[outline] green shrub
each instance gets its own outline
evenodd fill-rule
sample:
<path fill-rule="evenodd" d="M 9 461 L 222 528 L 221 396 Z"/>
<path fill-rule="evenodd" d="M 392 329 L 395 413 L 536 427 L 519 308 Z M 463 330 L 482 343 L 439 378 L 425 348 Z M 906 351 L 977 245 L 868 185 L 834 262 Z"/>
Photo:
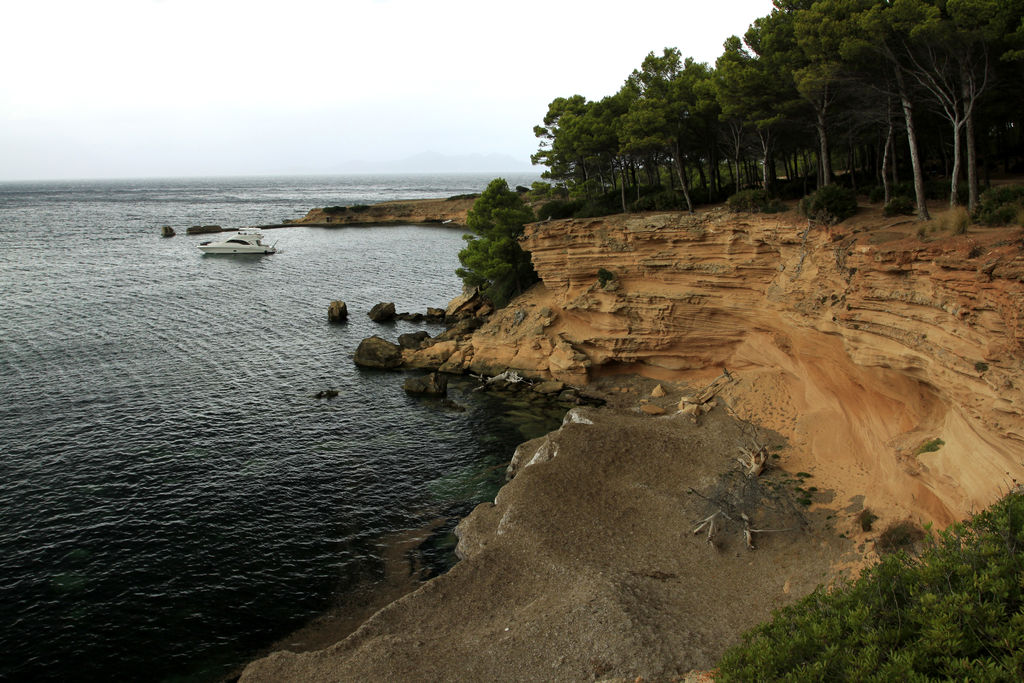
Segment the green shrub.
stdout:
<path fill-rule="evenodd" d="M 974 365 L 976 371 L 980 373 L 986 372 L 989 368 L 988 364 L 982 361 L 977 361 Z"/>
<path fill-rule="evenodd" d="M 858 516 L 857 519 L 861 527 L 862 531 L 867 532 L 872 530 L 873 523 L 878 520 L 878 516 L 873 513 L 867 508 L 864 508 Z"/>
<path fill-rule="evenodd" d="M 878 549 L 884 552 L 895 552 L 909 549 L 914 545 L 925 538 L 925 531 L 911 520 L 904 520 L 889 525 L 880 535 L 877 542 Z"/>
<path fill-rule="evenodd" d="M 546 203 L 541 206 L 538 211 L 538 219 L 540 220 L 572 218 L 584 203 L 578 200 L 561 200 L 557 199 Z"/>
<path fill-rule="evenodd" d="M 876 185 L 869 188 L 866 193 L 870 203 L 875 204 L 884 201 L 885 195 L 884 186 L 880 186 Z"/>
<path fill-rule="evenodd" d="M 322 212 L 328 215 L 334 215 L 346 212 L 348 207 L 342 206 L 330 206 L 323 208 Z"/>
<path fill-rule="evenodd" d="M 902 552 L 886 555 L 855 582 L 842 582 L 832 590 L 821 588 L 799 602 L 775 613 L 772 620 L 745 635 L 741 644 L 729 650 L 719 664 L 717 681 L 793 680 L 800 681 L 887 681 L 900 680 L 1019 681 L 1024 669 L 1024 496 L 1013 492 L 982 513 L 943 532 L 918 559 Z"/>
<path fill-rule="evenodd" d="M 829 224 L 838 223 L 852 216 L 856 212 L 857 206 L 856 195 L 852 190 L 835 185 L 827 185 L 801 200 L 799 207 L 800 212 L 812 220 L 822 223 Z"/>
<path fill-rule="evenodd" d="M 925 442 L 917 449 L 916 453 L 919 454 L 938 451 L 945 442 L 940 438 L 935 438 Z"/>
<path fill-rule="evenodd" d="M 898 196 L 892 198 L 883 208 L 883 216 L 890 217 L 900 215 L 912 215 L 915 211 L 915 203 L 908 197 L 902 196 Z"/>
<path fill-rule="evenodd" d="M 682 193 L 672 190 L 662 190 L 654 193 L 648 194 L 633 202 L 633 209 L 639 211 L 654 211 L 687 210 L 685 198 Z"/>
<path fill-rule="evenodd" d="M 990 188 L 980 195 L 976 216 L 979 222 L 989 226 L 1014 224 L 1018 219 L 1018 213 L 1024 209 L 1024 185 L 1004 185 Z"/>
<path fill-rule="evenodd" d="M 349 210 L 356 213 L 360 213 L 369 210 L 370 206 L 368 205 L 360 205 L 352 205 Z"/>
<path fill-rule="evenodd" d="M 752 190 L 744 190 L 734 194 L 727 198 L 726 203 L 729 210 L 735 212 L 747 212 L 754 213 L 759 212 L 769 203 L 769 198 L 768 193 L 764 190 L 750 189 Z"/>
<path fill-rule="evenodd" d="M 613 280 L 615 276 L 612 272 L 604 268 L 600 268 L 597 272 L 597 277 L 599 284 L 602 288 L 606 286 L 609 281 Z"/>
<path fill-rule="evenodd" d="M 966 234 L 971 223 L 971 217 L 967 209 L 962 206 L 957 206 L 951 208 L 940 216 L 940 223 L 943 229 L 950 231 L 955 234 Z"/>

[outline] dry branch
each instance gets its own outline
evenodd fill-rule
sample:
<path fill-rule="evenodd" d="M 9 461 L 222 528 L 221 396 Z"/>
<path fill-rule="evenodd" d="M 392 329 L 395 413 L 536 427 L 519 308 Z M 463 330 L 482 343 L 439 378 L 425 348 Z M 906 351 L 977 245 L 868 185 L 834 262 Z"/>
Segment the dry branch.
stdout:
<path fill-rule="evenodd" d="M 751 450 L 739 445 L 739 448 L 744 457 L 737 458 L 738 462 L 745 468 L 747 476 L 756 478 L 761 475 L 767 466 L 768 458 L 768 454 L 766 446 L 754 443 L 755 449 Z"/>

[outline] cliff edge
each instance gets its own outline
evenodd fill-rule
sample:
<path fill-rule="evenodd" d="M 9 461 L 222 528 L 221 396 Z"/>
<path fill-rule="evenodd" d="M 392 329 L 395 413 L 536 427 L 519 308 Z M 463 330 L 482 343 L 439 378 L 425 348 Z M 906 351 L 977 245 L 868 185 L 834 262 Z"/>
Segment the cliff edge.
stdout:
<path fill-rule="evenodd" d="M 692 216 L 676 213 L 625 215 L 535 223 L 527 227 L 524 243 L 543 282 L 498 313 L 455 353 L 453 365 L 480 373 L 512 368 L 533 377 L 551 377 L 578 384 L 621 373 L 700 384 L 728 368 L 741 380 L 722 394 L 737 415 L 777 431 L 791 442 L 784 459 L 791 471 L 809 471 L 844 496 L 864 495 L 871 506 L 899 516 L 945 525 L 991 503 L 1024 477 L 1024 234 L 1020 228 L 979 228 L 962 235 L 918 235 L 918 224 L 906 219 L 882 220 L 877 214 L 829 228 L 811 225 L 793 213 L 774 215 L 731 214 L 720 208 Z M 941 439 L 939 450 L 919 452 L 923 443 Z"/>

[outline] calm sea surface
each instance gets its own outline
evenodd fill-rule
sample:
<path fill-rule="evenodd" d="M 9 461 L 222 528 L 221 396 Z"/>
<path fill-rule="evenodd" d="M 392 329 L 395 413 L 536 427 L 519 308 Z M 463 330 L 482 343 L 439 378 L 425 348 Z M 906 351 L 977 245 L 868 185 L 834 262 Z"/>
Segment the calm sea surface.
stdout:
<path fill-rule="evenodd" d="M 481 192 L 492 176 L 456 175 L 25 183 L 0 183 L 0 680 L 213 680 L 329 607 L 344 592 L 382 575 L 383 538 L 444 519 L 424 560 L 440 572 L 449 561 L 450 529 L 475 503 L 492 497 L 515 444 L 556 427 L 561 411 L 513 405 L 474 392 L 471 380 L 454 381 L 451 396 L 469 409 L 461 413 L 403 394 L 401 374 L 356 369 L 350 357 L 360 340 L 375 333 L 389 338 L 424 327 L 406 323 L 378 326 L 364 314 L 379 301 L 394 301 L 399 312 L 444 305 L 462 289 L 454 273 L 462 232 L 443 227 L 291 228 L 266 232 L 281 251 L 269 257 L 203 256 L 183 229 L 196 223 L 236 227 L 300 217 L 311 207 Z M 348 302 L 350 323 L 328 326 L 326 305 L 336 298 Z M 161 239 L 159 227 L 175 226 L 178 237 Z M 535 177 L 510 175 L 509 184 L 529 184 Z M 338 389 L 336 399 L 314 398 L 324 389 Z"/>

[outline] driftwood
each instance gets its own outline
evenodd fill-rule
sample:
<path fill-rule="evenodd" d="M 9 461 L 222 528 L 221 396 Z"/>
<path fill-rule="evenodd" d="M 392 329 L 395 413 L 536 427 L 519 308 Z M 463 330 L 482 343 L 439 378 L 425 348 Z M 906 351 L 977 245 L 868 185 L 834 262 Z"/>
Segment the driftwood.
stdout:
<path fill-rule="evenodd" d="M 756 547 L 753 542 L 753 534 L 770 533 L 776 533 L 790 531 L 790 529 L 755 529 L 751 528 L 751 523 L 749 518 L 746 514 L 742 514 L 741 516 L 744 522 L 744 527 L 742 532 L 745 543 L 748 550 L 756 550 Z"/>
<path fill-rule="evenodd" d="M 720 516 L 730 519 L 723 511 L 719 510 L 701 521 L 693 531 L 693 535 L 699 533 L 702 529 L 707 528 L 706 539 L 707 543 L 714 545 L 714 537 L 717 533 L 718 529 L 717 518 Z"/>
<path fill-rule="evenodd" d="M 732 374 L 725 368 L 723 368 L 723 373 L 698 393 L 694 398 L 694 403 L 703 404 L 708 402 L 714 398 L 721 390 L 734 381 Z"/>
<path fill-rule="evenodd" d="M 708 404 L 729 384 L 737 380 L 723 367 L 723 373 L 709 384 L 694 395 L 684 397 L 681 401 L 679 407 L 680 412 L 690 416 L 695 422 L 699 420 L 700 416 L 710 411 L 713 406 Z"/>
<path fill-rule="evenodd" d="M 761 475 L 767 466 L 768 458 L 768 453 L 765 446 L 759 444 L 755 441 L 753 450 L 740 446 L 739 449 L 744 456 L 737 458 L 738 462 L 744 467 L 746 476 L 755 478 Z"/>

